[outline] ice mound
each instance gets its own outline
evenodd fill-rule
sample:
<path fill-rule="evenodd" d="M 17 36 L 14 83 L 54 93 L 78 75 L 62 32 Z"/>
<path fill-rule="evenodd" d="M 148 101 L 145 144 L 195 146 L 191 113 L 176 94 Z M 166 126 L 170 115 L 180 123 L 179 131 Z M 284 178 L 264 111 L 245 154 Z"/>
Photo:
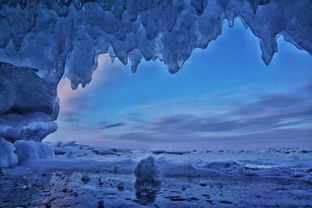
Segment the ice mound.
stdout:
<path fill-rule="evenodd" d="M 150 156 L 150 157 L 141 160 L 137 166 L 135 170 L 135 175 L 137 179 L 142 180 L 148 181 L 149 180 L 154 180 L 158 178 L 160 173 L 158 167 L 156 166 L 154 157 Z"/>
<path fill-rule="evenodd" d="M 38 142 L 30 141 L 23 141 L 21 140 L 16 142 L 15 141 L 14 145 L 16 149 L 15 152 L 17 155 L 19 163 L 27 160 L 42 159 L 52 159 L 54 156 L 54 150 L 52 146 L 47 144 Z"/>
<path fill-rule="evenodd" d="M 161 183 L 159 179 L 158 180 L 159 176 L 160 173 L 158 167 L 156 166 L 154 157 L 150 156 L 150 157 L 141 160 L 135 169 L 136 183 L 135 181 L 136 196 L 139 202 L 140 203 L 144 204 L 148 204 L 153 203 L 156 199 L 156 194 L 159 190 L 160 192 Z"/>
<path fill-rule="evenodd" d="M 2 138 L 0 138 L 0 168 L 12 167 L 13 166 L 17 164 L 18 160 L 17 161 L 17 156 L 14 152 L 15 148 L 11 143 L 6 141 Z"/>

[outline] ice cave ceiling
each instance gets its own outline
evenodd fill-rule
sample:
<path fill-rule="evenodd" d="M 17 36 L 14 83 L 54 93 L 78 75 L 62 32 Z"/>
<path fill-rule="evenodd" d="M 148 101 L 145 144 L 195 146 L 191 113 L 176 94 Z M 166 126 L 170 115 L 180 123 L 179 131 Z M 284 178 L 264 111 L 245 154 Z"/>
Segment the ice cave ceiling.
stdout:
<path fill-rule="evenodd" d="M 52 0 L 48 1 L 34 0 L 0 0 L 0 7 L 0 76 L 0 136 L 12 141 L 23 139 L 41 140 L 48 134 L 56 130 L 55 120 L 58 113 L 58 100 L 56 94 L 56 87 L 61 77 L 65 76 L 71 80 L 73 90 L 80 84 L 84 86 L 90 82 L 97 63 L 98 54 L 108 53 L 112 58 L 118 58 L 124 65 L 131 61 L 131 68 L 134 73 L 141 59 L 150 60 L 159 59 L 168 66 L 169 72 L 174 73 L 179 70 L 195 48 L 205 48 L 221 34 L 224 21 L 232 26 L 236 17 L 240 18 L 246 27 L 250 28 L 252 32 L 259 40 L 263 61 L 268 65 L 277 49 L 277 37 L 281 36 L 287 41 L 293 44 L 298 48 L 312 54 L 312 0 L 306 0 Z"/>

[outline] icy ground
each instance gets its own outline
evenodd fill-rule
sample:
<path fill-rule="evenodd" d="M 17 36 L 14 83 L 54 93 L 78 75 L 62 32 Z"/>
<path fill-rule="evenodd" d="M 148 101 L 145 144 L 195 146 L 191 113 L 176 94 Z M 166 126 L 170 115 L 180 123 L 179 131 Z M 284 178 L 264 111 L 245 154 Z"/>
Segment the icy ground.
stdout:
<path fill-rule="evenodd" d="M 312 150 L 291 148 L 285 149 L 271 149 L 248 151 L 205 151 L 175 152 L 104 148 L 81 145 L 73 143 L 56 143 L 55 148 L 55 158 L 47 160 L 29 160 L 20 165 L 13 168 L 3 168 L 0 173 L 0 207 L 8 208 L 13 207 L 91 207 L 159 207 L 163 208 L 190 207 L 194 208 L 199 207 L 312 207 Z"/>

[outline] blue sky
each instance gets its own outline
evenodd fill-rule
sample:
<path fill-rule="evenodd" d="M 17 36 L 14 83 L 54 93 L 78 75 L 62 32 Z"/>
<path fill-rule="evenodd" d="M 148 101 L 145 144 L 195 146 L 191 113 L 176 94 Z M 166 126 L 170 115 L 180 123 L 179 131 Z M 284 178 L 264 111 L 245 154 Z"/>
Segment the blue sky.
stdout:
<path fill-rule="evenodd" d="M 131 73 L 130 66 L 124 66 L 117 61 L 113 65 L 106 56 L 101 56 L 99 68 L 94 75 L 92 83 L 84 89 L 73 91 L 69 88 L 69 80 L 62 80 L 59 89 L 61 104 L 61 110 L 58 122 L 59 130 L 48 137 L 45 141 L 74 140 L 79 143 L 103 146 L 161 149 L 250 149 L 268 147 L 281 147 L 296 146 L 301 147 L 312 146 L 312 58 L 307 52 L 301 51 L 279 38 L 278 42 L 279 52 L 275 54 L 270 65 L 266 66 L 262 60 L 258 40 L 252 35 L 250 31 L 245 29 L 240 21 L 236 21 L 233 29 L 224 24 L 222 34 L 204 50 L 197 49 L 177 74 L 169 74 L 165 65 L 158 61 L 141 63 L 136 74 Z"/>

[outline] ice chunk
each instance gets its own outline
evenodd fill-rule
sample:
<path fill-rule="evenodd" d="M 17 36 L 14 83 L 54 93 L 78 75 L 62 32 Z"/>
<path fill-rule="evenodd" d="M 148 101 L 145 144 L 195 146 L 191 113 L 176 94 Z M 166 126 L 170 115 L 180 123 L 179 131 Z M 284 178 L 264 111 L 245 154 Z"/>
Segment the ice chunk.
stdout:
<path fill-rule="evenodd" d="M 136 196 L 139 202 L 144 204 L 148 204 L 153 203 L 156 199 L 156 195 L 159 190 L 160 192 L 161 184 L 161 183 L 159 179 L 159 171 L 157 166 L 156 166 L 154 157 L 151 156 L 147 158 L 140 161 L 135 170 L 136 182 L 135 181 Z"/>
<path fill-rule="evenodd" d="M 18 160 L 19 162 L 23 162 L 27 160 L 42 159 L 52 159 L 54 156 L 54 150 L 52 146 L 48 144 L 38 142 L 30 141 L 25 141 L 19 140 L 14 143 L 15 149 L 16 147 L 15 153 L 17 154 Z"/>
<path fill-rule="evenodd" d="M 17 162 L 17 157 L 15 153 L 14 152 L 15 148 L 12 143 L 6 141 L 2 138 L 0 138 L 0 168 L 10 167 L 16 165 L 18 161 Z"/>
<path fill-rule="evenodd" d="M 144 180 L 153 180 L 158 178 L 160 173 L 157 166 L 156 166 L 154 157 L 150 156 L 150 157 L 141 160 L 137 166 L 135 170 L 135 175 L 137 179 Z"/>

